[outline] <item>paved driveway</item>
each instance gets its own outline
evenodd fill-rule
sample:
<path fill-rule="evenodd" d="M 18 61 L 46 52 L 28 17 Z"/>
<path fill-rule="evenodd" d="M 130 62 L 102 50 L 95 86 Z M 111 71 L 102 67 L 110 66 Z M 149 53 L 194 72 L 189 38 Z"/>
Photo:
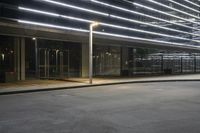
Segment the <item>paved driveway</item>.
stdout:
<path fill-rule="evenodd" d="M 84 88 L 69 90 L 23 94 L 0 96 L 0 133 L 200 133 L 200 82 L 171 82 L 169 83 L 155 83 L 133 84 L 129 84 Z"/>

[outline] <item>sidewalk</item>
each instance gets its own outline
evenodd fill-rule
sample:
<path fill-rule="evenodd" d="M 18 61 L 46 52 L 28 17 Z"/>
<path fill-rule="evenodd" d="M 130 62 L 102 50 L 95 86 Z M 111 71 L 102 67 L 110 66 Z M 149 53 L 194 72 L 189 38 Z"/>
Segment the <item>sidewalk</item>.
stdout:
<path fill-rule="evenodd" d="M 97 85 L 102 84 L 108 84 L 125 83 L 130 83 L 134 82 L 132 83 L 149 82 L 159 82 L 176 81 L 200 81 L 200 74 L 188 74 L 184 75 L 167 75 L 157 76 L 141 77 L 117 77 L 101 78 L 93 78 L 93 84 Z M 67 80 L 70 81 L 82 83 L 88 83 L 88 79 L 80 78 L 72 78 Z"/>
<path fill-rule="evenodd" d="M 84 78 L 72 78 L 65 80 L 67 81 L 53 80 L 34 80 L 20 81 L 12 83 L 0 83 L 0 95 L 7 94 L 11 94 L 27 92 L 46 91 L 64 89 L 76 88 L 85 87 L 95 86 L 106 85 L 118 84 L 127 83 L 137 83 L 154 82 L 158 82 L 185 81 L 200 81 L 200 74 L 189 74 L 187 75 L 176 75 L 162 76 L 144 77 L 140 77 L 124 78 L 120 77 L 104 78 L 95 78 L 93 79 L 93 83 L 91 86 L 88 82 L 88 79 Z"/>

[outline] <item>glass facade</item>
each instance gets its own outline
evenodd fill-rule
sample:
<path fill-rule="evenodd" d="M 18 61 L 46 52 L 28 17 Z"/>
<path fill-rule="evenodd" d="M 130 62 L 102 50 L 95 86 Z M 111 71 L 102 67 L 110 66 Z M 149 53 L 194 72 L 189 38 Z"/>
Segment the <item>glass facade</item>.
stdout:
<path fill-rule="evenodd" d="M 4 36 L 0 36 L 0 73 L 5 72 L 14 72 L 14 53 L 15 55 L 14 51 L 15 53 L 14 48 L 14 39 L 12 37 Z"/>
<path fill-rule="evenodd" d="M 176 52 L 172 53 L 174 52 L 168 53 L 170 52 L 165 52 L 161 53 L 154 53 L 146 55 L 145 59 L 137 56 L 142 56 L 137 54 L 136 53 L 135 64 L 136 64 L 135 71 L 132 73 L 137 74 L 170 74 L 187 73 L 191 73 L 198 72 L 199 70 L 198 65 L 197 65 L 199 62 L 198 56 L 199 58 L 199 54 L 192 54 Z"/>
<path fill-rule="evenodd" d="M 102 46 L 95 46 L 94 50 L 94 54 L 93 58 L 94 62 L 94 75 L 97 76 L 120 76 L 120 72 L 121 68 L 120 66 L 121 60 L 121 51 L 120 47 Z"/>
<path fill-rule="evenodd" d="M 21 53 L 23 53 L 22 45 L 18 44 L 23 42 L 23 39 L 19 39 L 19 37 L 3 36 L 1 34 L 0 39 L 1 39 L 0 52 L 1 56 L 0 61 L 1 80 L 6 73 L 11 73 L 15 76 L 22 71 L 23 67 L 25 70 L 25 79 L 65 79 L 75 77 L 81 77 L 83 60 L 82 59 L 83 54 L 82 47 L 83 47 L 81 43 L 62 41 L 43 39 L 37 38 L 24 38 L 25 54 L 24 62 Z M 151 75 L 176 74 L 189 73 L 196 73 L 200 72 L 200 53 L 191 53 L 176 51 L 145 48 L 129 47 L 110 45 L 94 45 L 93 54 L 94 52 L 93 59 L 93 72 L 94 76 L 98 77 L 113 76 L 122 76 L 129 77 Z M 22 62 L 26 63 L 25 64 L 24 68 Z"/>
<path fill-rule="evenodd" d="M 73 77 L 80 77 L 81 53 L 81 45 L 78 43 L 66 42 L 58 41 L 40 40 L 39 38 L 38 42 L 39 52 L 38 50 L 39 56 L 38 54 L 39 69 L 39 73 L 40 77 L 42 77 L 47 78 L 45 77 L 51 78 L 58 77 L 62 78 Z"/>
<path fill-rule="evenodd" d="M 184 53 L 176 51 L 167 51 L 156 49 L 137 48 L 113 46 L 95 46 L 94 53 L 95 53 L 94 58 L 94 75 L 99 76 L 126 76 L 153 75 L 174 74 L 189 73 L 193 73 L 200 72 L 199 63 L 200 65 L 200 54 L 194 53 L 193 54 L 189 53 Z"/>
<path fill-rule="evenodd" d="M 26 50 L 26 71 L 27 77 L 49 79 L 64 79 L 70 77 L 80 77 L 81 69 L 81 45 L 78 43 L 69 42 L 57 41 L 48 40 L 42 39 L 38 39 L 26 38 L 26 46 L 25 44 Z M 36 41 L 37 43 L 37 55 L 36 52 Z"/>

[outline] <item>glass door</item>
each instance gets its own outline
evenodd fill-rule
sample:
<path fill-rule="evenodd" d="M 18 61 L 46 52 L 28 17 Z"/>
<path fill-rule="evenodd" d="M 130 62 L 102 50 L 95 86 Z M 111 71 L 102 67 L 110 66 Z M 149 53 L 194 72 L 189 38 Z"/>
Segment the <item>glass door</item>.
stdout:
<path fill-rule="evenodd" d="M 39 64 L 38 69 L 39 67 L 38 71 L 39 69 L 39 77 L 42 78 L 46 78 L 47 76 L 47 49 L 39 49 L 38 56 L 38 66 Z"/>
<path fill-rule="evenodd" d="M 94 47 L 95 51 L 93 58 L 94 64 L 94 75 L 97 76 L 120 76 L 120 71 L 121 71 L 120 67 L 121 63 L 120 52 L 120 47 L 110 47 L 96 46 Z"/>
<path fill-rule="evenodd" d="M 39 64 L 39 76 L 40 78 L 49 79 L 63 79 L 69 77 L 69 52 L 68 50 L 64 50 L 46 49 L 39 49 L 39 54 L 38 58 Z"/>
<path fill-rule="evenodd" d="M 57 76 L 63 79 L 66 78 L 70 77 L 69 76 L 69 51 L 67 50 L 63 51 L 59 51 L 58 54 L 58 60 L 57 69 L 58 75 Z"/>
<path fill-rule="evenodd" d="M 47 56 L 47 77 L 51 79 L 53 79 L 57 77 L 58 73 L 58 51 L 56 50 L 50 49 L 49 51 L 48 49 Z"/>

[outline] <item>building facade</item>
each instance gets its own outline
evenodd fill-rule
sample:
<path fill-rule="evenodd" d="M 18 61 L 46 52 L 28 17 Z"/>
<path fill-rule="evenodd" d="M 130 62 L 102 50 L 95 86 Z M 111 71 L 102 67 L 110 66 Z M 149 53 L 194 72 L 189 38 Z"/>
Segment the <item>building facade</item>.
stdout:
<path fill-rule="evenodd" d="M 200 72 L 200 48 L 199 9 L 200 5 L 198 0 L 193 0 L 189 1 L 185 0 L 112 0 L 41 0 L 17 0 L 13 1 L 1 0 L 0 5 L 0 82 L 20 80 L 39 79 L 65 79 L 73 77 L 88 77 L 89 69 L 89 25 L 94 22 L 99 22 L 98 26 L 94 28 L 93 53 L 93 76 L 130 76 L 171 74 L 196 73 Z"/>

